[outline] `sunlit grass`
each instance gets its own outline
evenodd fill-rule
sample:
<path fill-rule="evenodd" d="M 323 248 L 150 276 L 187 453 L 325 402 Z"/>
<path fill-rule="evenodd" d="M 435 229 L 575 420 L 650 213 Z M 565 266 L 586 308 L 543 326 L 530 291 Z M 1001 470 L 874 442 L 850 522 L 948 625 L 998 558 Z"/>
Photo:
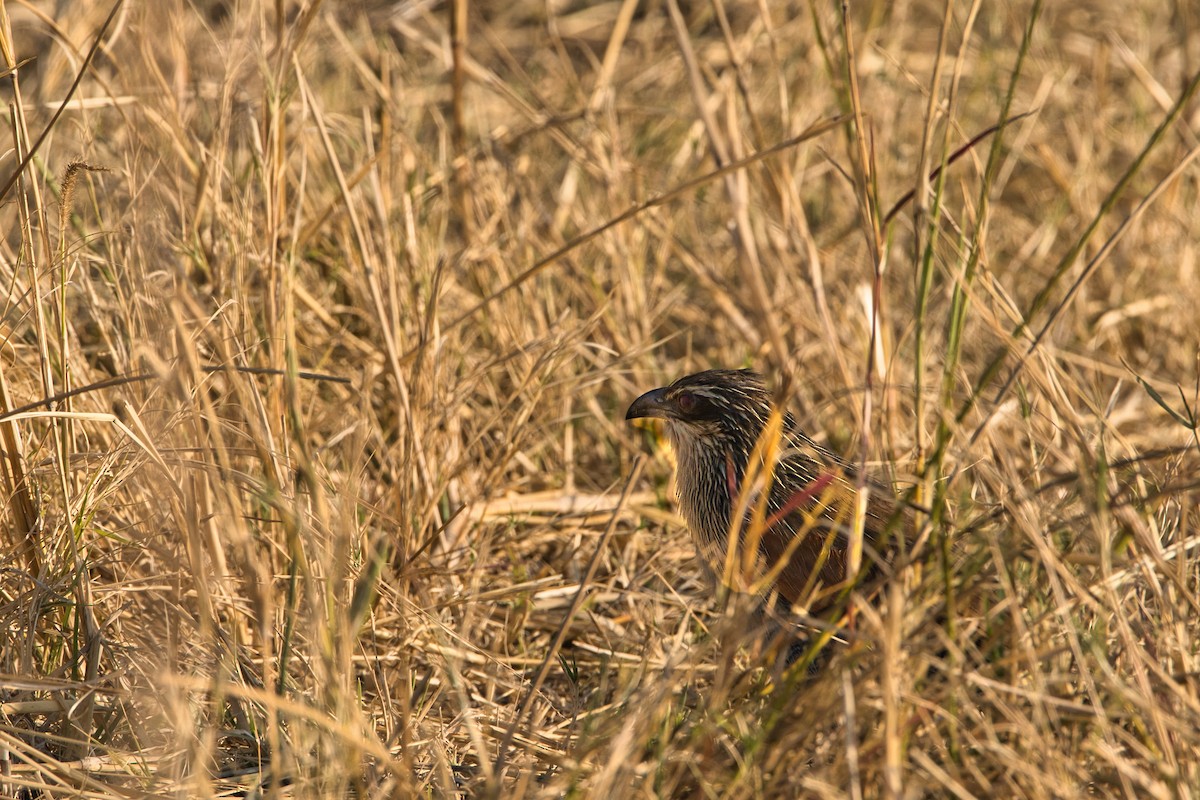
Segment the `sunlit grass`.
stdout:
<path fill-rule="evenodd" d="M 1200 540 L 1197 536 L 1197 147 L 1188 21 L 1161 7 L 904 5 L 774 7 L 769 4 L 474 5 L 118 3 L 8 5 L 0 41 L 8 98 L 0 325 L 1 565 L 0 796 L 224 795 L 240 789 L 287 796 L 1191 797 L 1200 783 Z M 642 391 L 699 368 L 753 366 L 789 391 L 791 409 L 817 440 L 888 477 L 919 507 L 925 534 L 882 596 L 862 602 L 789 671 L 744 596 L 715 591 L 672 504 L 671 457 L 653 434 L 624 424 L 625 406 Z"/>

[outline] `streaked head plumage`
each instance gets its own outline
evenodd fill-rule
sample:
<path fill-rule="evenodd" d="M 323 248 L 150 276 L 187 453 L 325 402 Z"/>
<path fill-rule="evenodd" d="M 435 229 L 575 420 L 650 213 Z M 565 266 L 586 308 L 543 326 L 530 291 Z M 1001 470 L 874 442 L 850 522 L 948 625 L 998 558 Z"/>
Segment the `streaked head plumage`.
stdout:
<path fill-rule="evenodd" d="M 685 376 L 666 386 L 647 392 L 635 400 L 626 414 L 626 419 L 657 418 L 666 420 L 669 430 L 676 427 L 681 434 L 692 428 L 694 435 L 718 435 L 731 432 L 729 426 L 736 426 L 743 435 L 749 427 L 756 437 L 770 414 L 771 400 L 761 376 L 752 370 L 713 369 Z"/>

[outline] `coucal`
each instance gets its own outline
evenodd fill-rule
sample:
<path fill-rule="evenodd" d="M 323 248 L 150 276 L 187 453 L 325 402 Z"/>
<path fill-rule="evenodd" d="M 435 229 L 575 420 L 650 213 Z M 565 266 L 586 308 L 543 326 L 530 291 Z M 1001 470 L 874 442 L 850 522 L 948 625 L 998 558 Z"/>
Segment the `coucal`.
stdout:
<path fill-rule="evenodd" d="M 864 520 L 862 580 L 875 582 L 899 538 L 910 535 L 911 523 L 890 487 L 871 480 L 860 481 L 854 468 L 810 439 L 787 412 L 780 414 L 776 436 L 764 436 L 774 405 L 760 375 L 750 370 L 710 370 L 687 376 L 638 397 L 629 408 L 625 419 L 654 418 L 664 420 L 665 434 L 676 454 L 678 495 L 681 512 L 702 554 L 720 576 L 724 574 L 730 531 L 740 535 L 736 566 L 749 545 L 754 547 L 752 576 L 761 591 L 775 590 L 786 602 L 817 612 L 837 596 L 837 589 L 845 584 L 849 540 L 860 486 L 867 488 L 868 498 Z M 774 445 L 774 471 L 767 472 L 765 455 Z M 747 510 L 743 518 L 731 524 L 740 499 Z M 749 471 L 751 486 L 743 486 Z"/>

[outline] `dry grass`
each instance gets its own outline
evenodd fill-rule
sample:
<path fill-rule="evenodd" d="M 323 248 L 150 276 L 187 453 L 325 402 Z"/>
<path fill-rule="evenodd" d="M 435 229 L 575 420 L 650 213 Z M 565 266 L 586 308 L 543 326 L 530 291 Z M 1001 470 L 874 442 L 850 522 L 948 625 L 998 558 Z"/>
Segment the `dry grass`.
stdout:
<path fill-rule="evenodd" d="M 694 3 L 520 4 L 117 2 L 9 3 L 0 42 L 8 73 L 2 246 L 0 594 L 0 794 L 48 797 L 226 796 L 240 788 L 268 796 L 1200 797 L 1200 535 L 1198 531 L 1198 197 L 1195 9 L 1185 3 L 941 4 L 856 4 L 848 21 L 834 4 Z M 878 605 L 863 604 L 816 670 L 785 670 L 738 643 L 745 609 L 713 599 L 669 498 L 669 456 L 621 417 L 636 393 L 698 368 L 747 364 L 790 386 L 792 407 L 815 435 L 854 458 L 886 463 L 932 514 L 926 543 Z M 939 171 L 972 136 L 1027 112 Z"/>

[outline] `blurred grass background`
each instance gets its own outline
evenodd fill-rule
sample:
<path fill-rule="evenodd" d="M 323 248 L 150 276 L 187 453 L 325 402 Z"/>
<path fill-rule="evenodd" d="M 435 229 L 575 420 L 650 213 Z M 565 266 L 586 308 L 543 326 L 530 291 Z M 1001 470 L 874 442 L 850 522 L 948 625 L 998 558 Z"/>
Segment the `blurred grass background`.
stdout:
<path fill-rule="evenodd" d="M 254 796 L 729 797 L 1196 797 L 1200 792 L 1200 578 L 1196 418 L 1200 379 L 1197 181 L 1197 6 L 1187 3 L 862 3 L 642 2 L 31 2 L 0 2 L 7 135 L 1 153 L 0 319 L 0 565 L 0 794 L 28 797 Z M 930 512 L 925 545 L 878 605 L 864 605 L 820 672 L 785 672 L 736 644 L 737 609 L 715 600 L 672 503 L 669 453 L 622 417 L 633 396 L 692 371 L 718 366 L 762 369 L 814 437 L 895 477 Z"/>

